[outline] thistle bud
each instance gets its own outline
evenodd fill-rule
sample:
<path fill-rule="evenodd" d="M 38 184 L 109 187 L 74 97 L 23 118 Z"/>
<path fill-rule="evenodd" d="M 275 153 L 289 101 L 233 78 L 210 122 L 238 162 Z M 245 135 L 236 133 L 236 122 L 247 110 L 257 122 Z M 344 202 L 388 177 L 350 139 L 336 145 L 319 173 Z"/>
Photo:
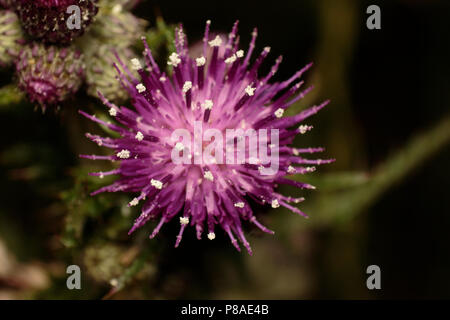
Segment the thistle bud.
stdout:
<path fill-rule="evenodd" d="M 16 59 L 21 48 L 25 41 L 24 40 L 22 30 L 16 14 L 9 10 L 0 10 L 0 66 L 6 66 L 12 63 L 14 59 Z"/>
<path fill-rule="evenodd" d="M 89 34 L 96 39 L 104 43 L 115 45 L 113 46 L 127 47 L 136 43 L 144 34 L 147 23 L 146 21 L 138 18 L 124 8 L 126 1 L 103 1 L 99 3 L 101 4 L 98 16 L 97 15 L 95 24 L 93 24 Z"/>
<path fill-rule="evenodd" d="M 82 82 L 84 74 L 83 58 L 81 54 L 71 47 L 59 48 L 55 46 L 48 46 L 38 43 L 33 43 L 24 47 L 20 53 L 16 65 L 17 73 L 19 82 L 18 87 L 27 94 L 31 102 L 36 102 L 40 104 L 45 111 L 46 106 L 54 105 L 63 101 L 78 90 Z"/>
<path fill-rule="evenodd" d="M 119 57 L 121 61 L 126 62 L 133 58 L 133 54 L 131 50 L 127 48 L 116 48 L 110 45 L 100 45 L 97 50 L 89 55 L 86 60 L 86 78 L 88 86 L 87 93 L 94 97 L 98 98 L 98 92 L 100 92 L 109 100 L 116 103 L 124 102 L 128 97 L 128 93 L 120 84 L 118 80 L 118 73 L 114 65 L 117 61 L 115 54 Z"/>
<path fill-rule="evenodd" d="M 96 4 L 97 0 L 17 0 L 16 9 L 23 27 L 29 35 L 48 43 L 68 44 L 75 38 L 81 36 L 93 20 L 98 11 Z"/>
<path fill-rule="evenodd" d="M 132 10 L 142 1 L 140 0 L 99 0 L 100 7 L 102 8 L 107 7 L 107 6 L 112 7 L 116 5 L 120 5 L 123 9 L 128 10 Z"/>

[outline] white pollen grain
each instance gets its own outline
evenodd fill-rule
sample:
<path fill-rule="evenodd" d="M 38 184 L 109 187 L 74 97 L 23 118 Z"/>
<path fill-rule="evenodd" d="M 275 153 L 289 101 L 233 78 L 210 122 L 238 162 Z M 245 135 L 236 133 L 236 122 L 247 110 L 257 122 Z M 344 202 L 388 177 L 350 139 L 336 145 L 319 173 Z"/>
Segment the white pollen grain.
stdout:
<path fill-rule="evenodd" d="M 202 56 L 203 57 L 196 58 L 196 64 L 198 67 L 203 66 L 204 66 L 206 62 L 206 58 Z"/>
<path fill-rule="evenodd" d="M 113 108 L 110 108 L 109 111 L 110 116 L 115 117 L 117 114 L 117 110 Z"/>
<path fill-rule="evenodd" d="M 190 81 L 186 81 L 184 84 L 182 89 L 183 93 L 187 93 L 192 87 L 192 82 Z"/>
<path fill-rule="evenodd" d="M 169 61 L 166 63 L 169 65 L 171 65 L 175 67 L 180 63 L 181 63 L 181 58 L 180 60 L 179 55 L 176 52 L 172 53 L 169 57 Z"/>
<path fill-rule="evenodd" d="M 206 110 L 211 110 L 213 106 L 213 101 L 211 100 L 205 100 L 205 101 L 202 105 L 202 107 Z"/>
<path fill-rule="evenodd" d="M 205 171 L 204 176 L 204 178 L 210 181 L 213 181 L 214 179 L 214 178 L 211 172 L 209 171 Z"/>
<path fill-rule="evenodd" d="M 235 205 L 233 206 L 240 208 L 244 208 L 244 204 L 245 206 L 244 202 L 238 202 L 233 204 Z"/>
<path fill-rule="evenodd" d="M 244 51 L 243 50 L 239 50 L 236 52 L 236 56 L 239 58 L 242 58 L 244 55 Z"/>
<path fill-rule="evenodd" d="M 274 114 L 277 118 L 281 118 L 282 117 L 284 113 L 284 109 L 281 108 L 277 109 L 274 113 Z"/>
<path fill-rule="evenodd" d="M 271 204 L 272 208 L 278 208 L 280 206 L 278 201 L 279 200 L 276 199 L 272 200 Z"/>
<path fill-rule="evenodd" d="M 237 59 L 236 55 L 234 53 L 233 55 L 226 59 L 225 62 L 226 64 L 230 64 L 236 61 Z"/>
<path fill-rule="evenodd" d="M 181 225 L 185 225 L 189 224 L 189 218 L 187 217 L 180 217 L 180 223 Z"/>
<path fill-rule="evenodd" d="M 141 83 L 140 82 L 137 86 L 136 84 L 136 89 L 137 89 L 139 93 L 145 92 L 146 91 L 146 87 Z"/>
<path fill-rule="evenodd" d="M 139 141 L 142 141 L 144 138 L 144 134 L 143 136 L 142 132 L 138 131 L 136 135 L 135 134 L 135 138 Z"/>
<path fill-rule="evenodd" d="M 215 39 L 208 42 L 211 47 L 213 47 L 217 46 L 217 47 L 221 45 L 222 41 L 221 37 L 218 34 Z"/>
<path fill-rule="evenodd" d="M 255 92 L 256 88 L 253 88 L 249 85 L 248 85 L 245 90 L 245 91 L 249 96 L 253 96 L 254 94 L 254 90 Z"/>
<path fill-rule="evenodd" d="M 140 201 L 136 198 L 133 199 L 133 200 L 129 202 L 129 205 L 132 206 L 136 206 L 139 202 Z"/>
<path fill-rule="evenodd" d="M 117 153 L 117 157 L 122 159 L 126 159 L 130 157 L 130 151 L 125 149 L 121 150 L 121 151 Z"/>
<path fill-rule="evenodd" d="M 211 232 L 207 234 L 207 236 L 209 240 L 214 240 L 216 236 L 215 237 L 215 233 Z"/>
<path fill-rule="evenodd" d="M 162 189 L 163 183 L 161 181 L 153 179 L 151 179 L 151 185 L 157 189 Z"/>
<path fill-rule="evenodd" d="M 307 125 L 300 125 L 298 129 L 300 130 L 298 131 L 302 134 L 304 134 L 309 130 L 309 126 Z"/>
<path fill-rule="evenodd" d="M 137 58 L 135 58 L 131 59 L 131 61 L 133 70 L 138 70 L 142 69 L 142 66 L 140 62 Z"/>

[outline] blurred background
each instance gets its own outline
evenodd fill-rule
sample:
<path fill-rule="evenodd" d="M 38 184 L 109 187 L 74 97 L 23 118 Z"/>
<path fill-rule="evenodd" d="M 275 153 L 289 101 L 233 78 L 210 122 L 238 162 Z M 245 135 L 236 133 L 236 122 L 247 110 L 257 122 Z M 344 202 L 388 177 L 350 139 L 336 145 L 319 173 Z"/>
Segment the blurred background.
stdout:
<path fill-rule="evenodd" d="M 308 121 L 315 130 L 296 139 L 297 147 L 326 146 L 324 158 L 334 157 L 337 161 L 299 179 L 317 186 L 315 191 L 301 191 L 285 188 L 284 193 L 306 197 L 300 208 L 311 216 L 307 220 L 285 210 L 257 208 L 259 219 L 276 233 L 272 237 L 247 225 L 247 234 L 255 254 L 238 253 L 221 233 L 214 241 L 197 241 L 192 230 L 187 231 L 179 248 L 172 248 L 178 226 L 169 224 L 153 241 L 147 238 L 156 223 L 152 222 L 129 237 L 127 232 L 138 211 L 127 207 L 128 195 L 112 194 L 89 197 L 89 192 L 108 182 L 86 176 L 88 172 L 97 171 L 99 164 L 79 159 L 78 154 L 107 152 L 84 138 L 84 132 L 100 132 L 97 128 L 79 115 L 76 110 L 103 109 L 97 100 L 80 93 L 57 112 L 42 113 L 18 93 L 10 92 L 15 80 L 12 68 L 0 72 L 0 299 L 357 299 L 450 298 L 450 237 L 450 169 L 450 107 L 450 43 L 446 35 L 450 28 L 450 3 L 445 0 L 401 0 L 379 1 L 350 0 L 208 1 L 152 1 L 141 2 L 132 12 L 150 23 L 146 38 L 161 50 L 157 60 L 164 62 L 170 49 L 172 26 L 182 22 L 191 45 L 202 39 L 206 19 L 211 19 L 214 32 L 228 33 L 235 20 L 240 20 L 241 47 L 246 50 L 253 27 L 258 27 L 257 52 L 269 45 L 272 51 L 261 72 L 266 72 L 280 53 L 284 59 L 275 80 L 285 79 L 312 60 L 315 66 L 306 75 L 307 84 L 316 86 L 314 91 L 289 111 L 296 112 L 326 99 L 331 99 L 330 105 Z M 82 290 L 68 290 L 66 286 L 66 267 L 73 264 L 80 265 L 82 272 Z M 377 264 L 381 270 L 381 290 L 367 290 L 366 267 Z M 381 30 L 368 30 L 366 8 L 373 3 L 381 7 Z"/>

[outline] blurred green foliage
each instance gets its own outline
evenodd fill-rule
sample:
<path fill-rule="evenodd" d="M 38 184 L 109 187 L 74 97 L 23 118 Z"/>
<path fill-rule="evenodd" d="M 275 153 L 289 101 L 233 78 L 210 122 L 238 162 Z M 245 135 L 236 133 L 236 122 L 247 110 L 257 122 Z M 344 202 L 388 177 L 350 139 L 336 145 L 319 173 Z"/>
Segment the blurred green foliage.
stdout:
<path fill-rule="evenodd" d="M 45 288 L 14 289 L 11 297 L 50 299 L 133 298 L 139 299 L 190 298 L 304 298 L 316 296 L 320 286 L 317 265 L 330 262 L 348 273 L 356 273 L 360 242 L 354 239 L 364 239 L 365 226 L 357 222 L 370 207 L 435 155 L 446 148 L 450 141 L 450 116 L 443 115 L 427 130 L 420 130 L 401 147 L 375 166 L 367 165 L 363 133 L 353 111 L 348 78 L 349 68 L 358 36 L 359 6 L 357 1 L 347 0 L 338 2 L 322 0 L 309 4 L 317 14 L 318 36 L 315 55 L 319 63 L 308 82 L 317 83 L 317 90 L 303 101 L 293 106 L 291 112 L 297 112 L 327 95 L 333 96 L 332 107 L 313 119 L 317 129 L 295 145 L 320 143 L 328 147 L 325 155 L 337 158 L 337 164 L 295 179 L 316 185 L 318 190 L 305 193 L 306 201 L 298 206 L 311 216 L 306 220 L 284 209 L 272 210 L 260 209 L 261 220 L 277 233 L 272 237 L 251 228 L 247 229 L 255 253 L 253 257 L 236 253 L 224 236 L 212 242 L 194 240 L 193 234 L 187 234 L 180 248 L 173 249 L 176 231 L 170 225 L 154 240 L 147 239 L 152 222 L 129 237 L 127 233 L 138 213 L 136 209 L 127 206 L 131 196 L 122 193 L 106 194 L 91 197 L 89 193 L 113 181 L 115 177 L 108 176 L 103 179 L 89 176 L 89 172 L 111 168 L 109 163 L 97 164 L 77 158 L 80 153 L 104 152 L 83 137 L 84 132 L 101 132 L 108 135 L 116 134 L 104 127 L 97 127 L 79 116 L 75 109 L 87 109 L 101 119 L 108 119 L 105 109 L 92 99 L 82 96 L 62 107 L 60 113 L 43 115 L 34 112 L 12 83 L 0 88 L 0 115 L 4 124 L 14 129 L 2 138 L 2 150 L 0 154 L 0 177 L 5 183 L 0 212 L 0 242 L 5 242 L 20 266 L 38 259 L 49 280 Z M 158 17 L 145 36 L 156 58 L 162 62 L 173 49 L 174 26 Z M 65 283 L 65 266 L 79 264 L 83 271 L 83 290 L 79 292 L 67 290 Z M 324 233 L 334 241 L 328 251 L 319 251 L 317 238 Z M 344 297 L 368 297 L 368 293 L 350 284 L 343 288 L 352 293 Z M 285 187 L 282 191 L 291 195 L 299 191 Z M 336 29 L 335 16 L 345 17 Z M 336 285 L 337 279 L 330 275 L 330 285 Z M 332 274 L 336 270 L 331 267 L 323 272 Z M 333 238 L 337 230 L 345 230 Z M 137 50 L 144 50 L 138 43 Z"/>

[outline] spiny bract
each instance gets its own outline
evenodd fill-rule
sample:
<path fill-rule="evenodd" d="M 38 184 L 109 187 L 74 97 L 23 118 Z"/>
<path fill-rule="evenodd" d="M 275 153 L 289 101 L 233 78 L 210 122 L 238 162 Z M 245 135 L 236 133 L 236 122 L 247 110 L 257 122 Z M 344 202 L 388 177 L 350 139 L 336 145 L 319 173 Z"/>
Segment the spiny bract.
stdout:
<path fill-rule="evenodd" d="M 19 82 L 18 83 L 19 88 L 27 94 L 31 102 L 37 102 L 45 110 L 46 106 L 56 105 L 77 92 L 82 83 L 84 75 L 83 55 L 73 47 L 65 47 L 61 48 L 51 45 L 45 45 L 41 43 L 32 43 L 25 46 L 20 53 L 16 65 L 17 74 Z"/>
<path fill-rule="evenodd" d="M 86 73 L 87 93 L 92 96 L 98 98 L 98 92 L 101 92 L 105 98 L 114 103 L 123 103 L 128 97 L 128 93 L 117 80 L 117 73 L 114 64 L 116 61 L 116 56 L 118 55 L 120 59 L 129 61 L 133 57 L 133 53 L 131 49 L 102 44 L 94 42 L 95 46 L 95 50 L 91 50 L 85 54 L 86 56 Z"/>
<path fill-rule="evenodd" d="M 13 63 L 13 62 L 17 57 L 21 48 L 25 42 L 24 36 L 17 16 L 13 11 L 0 9 L 0 67 L 7 66 Z"/>

